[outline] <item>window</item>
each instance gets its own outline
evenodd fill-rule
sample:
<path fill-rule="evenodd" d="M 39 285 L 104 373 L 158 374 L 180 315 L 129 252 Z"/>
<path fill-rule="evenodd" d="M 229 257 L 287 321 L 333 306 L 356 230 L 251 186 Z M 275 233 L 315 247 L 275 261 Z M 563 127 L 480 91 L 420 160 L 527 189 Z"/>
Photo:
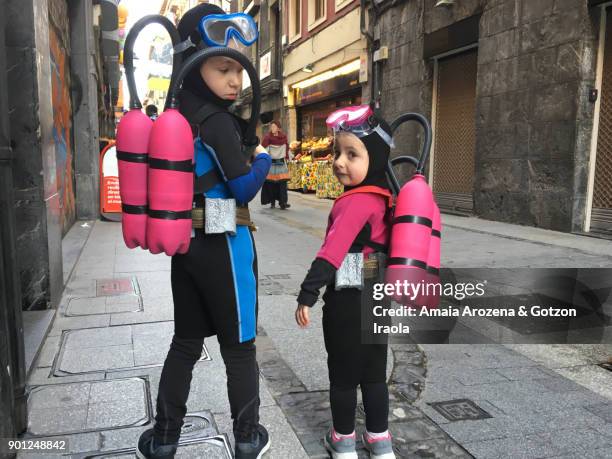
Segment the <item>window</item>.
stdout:
<path fill-rule="evenodd" d="M 268 14 L 269 8 L 265 7 L 261 9 L 259 15 L 259 22 L 261 26 L 259 28 L 259 38 L 258 42 L 261 51 L 265 51 L 269 48 L 270 44 L 270 31 L 269 16 Z"/>
<path fill-rule="evenodd" d="M 289 0 L 290 5 L 289 14 L 289 35 L 290 41 L 293 41 L 301 36 L 301 0 Z"/>
<path fill-rule="evenodd" d="M 309 18 L 308 25 L 308 29 L 310 30 L 318 25 L 323 22 L 326 18 L 326 0 L 309 0 L 309 5 L 308 14 Z"/>

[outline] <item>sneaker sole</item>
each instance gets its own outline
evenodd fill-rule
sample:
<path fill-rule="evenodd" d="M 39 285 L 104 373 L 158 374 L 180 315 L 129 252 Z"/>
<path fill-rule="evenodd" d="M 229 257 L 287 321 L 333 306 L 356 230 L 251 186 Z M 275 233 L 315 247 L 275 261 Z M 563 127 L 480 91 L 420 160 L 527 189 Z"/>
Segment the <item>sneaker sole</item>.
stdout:
<path fill-rule="evenodd" d="M 325 437 L 324 442 L 325 447 L 332 457 L 332 459 L 357 459 L 358 457 L 357 453 L 355 452 L 341 453 L 336 452 L 333 448 L 329 443 L 327 439 Z"/>
<path fill-rule="evenodd" d="M 269 449 L 271 445 L 271 442 L 269 437 L 268 440 L 266 444 L 263 448 L 258 455 L 256 459 L 261 459 L 263 456 Z"/>

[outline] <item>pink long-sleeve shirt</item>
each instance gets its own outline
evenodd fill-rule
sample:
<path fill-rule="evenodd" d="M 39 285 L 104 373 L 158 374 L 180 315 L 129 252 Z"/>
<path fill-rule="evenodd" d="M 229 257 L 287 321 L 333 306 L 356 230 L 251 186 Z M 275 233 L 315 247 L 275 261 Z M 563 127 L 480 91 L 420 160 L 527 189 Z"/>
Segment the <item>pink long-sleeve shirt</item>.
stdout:
<path fill-rule="evenodd" d="M 327 261 L 337 269 L 340 267 L 345 257 L 358 234 L 367 222 L 371 227 L 371 234 L 370 239 L 374 242 L 387 245 L 389 237 L 389 226 L 385 219 L 386 211 L 388 207 L 390 198 L 377 193 L 367 192 L 360 192 L 342 196 L 335 201 L 330 214 L 324 242 L 316 256 Z M 365 246 L 363 252 L 366 256 L 374 251 L 371 247 Z"/>

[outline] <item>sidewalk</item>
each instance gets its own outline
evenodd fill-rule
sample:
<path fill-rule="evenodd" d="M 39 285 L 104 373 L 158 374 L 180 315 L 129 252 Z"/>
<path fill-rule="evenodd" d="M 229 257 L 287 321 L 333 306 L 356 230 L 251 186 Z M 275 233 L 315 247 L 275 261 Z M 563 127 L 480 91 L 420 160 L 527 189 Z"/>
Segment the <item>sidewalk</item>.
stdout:
<path fill-rule="evenodd" d="M 612 374 L 595 364 L 612 355 L 612 346 L 508 346 L 495 345 L 392 346 L 389 370 L 392 398 L 391 427 L 400 457 L 612 457 Z M 161 368 L 173 332 L 169 257 L 124 248 L 119 223 L 96 222 L 72 273 L 55 320 L 29 380 L 30 436 L 69 436 L 72 457 L 118 457 L 128 457 L 141 431 L 150 427 Z M 312 309 L 313 326 L 301 331 L 294 325 L 293 312 L 298 288 L 321 242 L 331 202 L 291 193 L 291 210 L 283 211 L 251 206 L 259 230 L 255 234 L 259 260 L 260 298 L 258 354 L 261 370 L 262 422 L 269 428 L 272 439 L 271 459 L 326 457 L 320 438 L 331 421 L 327 399 L 327 374 L 320 319 L 321 305 Z M 444 215 L 443 266 L 612 266 L 612 242 L 529 228 Z M 216 339 L 207 339 L 201 361 L 196 364 L 188 408 L 189 413 L 178 457 L 228 458 L 232 440 L 224 370 Z M 472 401 L 441 406 L 449 414 L 473 416 L 471 420 L 449 420 L 429 404 L 462 399 Z M 492 417 L 476 420 L 480 408 Z"/>

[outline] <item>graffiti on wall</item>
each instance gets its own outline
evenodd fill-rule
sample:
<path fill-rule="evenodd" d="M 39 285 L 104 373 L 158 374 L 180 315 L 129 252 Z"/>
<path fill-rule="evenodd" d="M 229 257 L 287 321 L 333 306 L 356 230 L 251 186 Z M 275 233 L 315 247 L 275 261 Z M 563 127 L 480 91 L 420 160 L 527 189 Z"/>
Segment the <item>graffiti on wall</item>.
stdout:
<path fill-rule="evenodd" d="M 54 27 L 50 27 L 50 45 L 53 113 L 53 136 L 56 150 L 57 178 L 58 190 L 61 208 L 62 235 L 65 235 L 75 221 L 75 200 L 72 137 L 72 116 L 70 93 L 70 75 L 66 49 Z"/>

